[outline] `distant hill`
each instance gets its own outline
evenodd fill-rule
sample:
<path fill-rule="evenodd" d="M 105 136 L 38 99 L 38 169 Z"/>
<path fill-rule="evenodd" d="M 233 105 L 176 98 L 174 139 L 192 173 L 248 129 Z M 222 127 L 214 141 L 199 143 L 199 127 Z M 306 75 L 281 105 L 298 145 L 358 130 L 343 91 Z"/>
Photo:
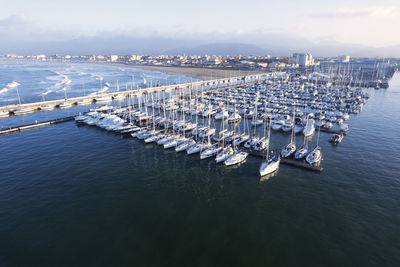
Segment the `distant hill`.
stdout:
<path fill-rule="evenodd" d="M 212 43 L 210 44 L 206 44 L 190 48 L 178 48 L 166 51 L 166 54 L 181 54 L 186 53 L 184 54 L 201 55 L 205 54 L 214 55 L 244 55 L 242 56 L 251 55 L 268 55 L 268 50 L 253 44 L 233 43 Z"/>
<path fill-rule="evenodd" d="M 83 37 L 77 38 L 66 41 L 53 42 L 47 41 L 17 41 L 9 39 L 0 42 L 0 54 L 10 53 L 23 54 L 37 54 L 41 53 L 48 54 L 69 54 L 73 55 L 92 54 L 192 54 L 198 55 L 203 54 L 228 55 L 261 55 L 286 56 L 296 52 L 309 52 L 316 56 L 335 56 L 344 54 L 356 57 L 366 56 L 371 57 L 377 56 L 384 57 L 400 57 L 400 46 L 391 46 L 379 48 L 372 47 L 354 44 L 346 44 L 335 42 L 328 42 L 314 43 L 302 38 L 287 36 L 274 35 L 270 36 L 261 36 L 251 42 L 250 38 L 242 38 L 243 40 L 236 42 L 209 42 L 210 38 L 197 39 L 183 39 L 160 37 L 151 37 L 119 36 L 103 35 L 105 36 Z"/>

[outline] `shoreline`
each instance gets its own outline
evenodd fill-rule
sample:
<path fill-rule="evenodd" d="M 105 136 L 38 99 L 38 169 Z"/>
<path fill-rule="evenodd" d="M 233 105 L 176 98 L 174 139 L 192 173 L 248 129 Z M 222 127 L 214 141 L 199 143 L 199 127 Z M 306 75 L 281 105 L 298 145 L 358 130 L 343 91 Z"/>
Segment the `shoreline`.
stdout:
<path fill-rule="evenodd" d="M 134 65 L 115 63 L 103 63 L 106 65 L 108 64 L 117 66 L 121 66 L 139 69 L 155 71 L 163 72 L 169 74 L 177 75 L 181 75 L 189 77 L 196 78 L 203 80 L 207 80 L 225 78 L 241 76 L 252 74 L 259 74 L 263 71 L 249 70 L 236 70 L 214 69 L 208 68 L 186 67 L 160 66 L 142 65 Z"/>
<path fill-rule="evenodd" d="M 243 76 L 247 75 L 256 74 L 266 73 L 267 71 L 256 70 L 220 69 L 196 67 L 189 66 L 185 67 L 169 66 L 141 65 L 133 64 L 113 63 L 101 62 L 67 62 L 74 64 L 85 64 L 108 65 L 128 68 L 143 69 L 141 70 L 157 71 L 173 75 L 178 75 L 204 80 L 220 79 L 225 78 Z M 33 61 L 25 60 L 28 62 L 32 62 Z M 51 63 L 58 63 L 55 61 Z M 58 62 L 61 63 L 67 63 L 65 62 Z"/>

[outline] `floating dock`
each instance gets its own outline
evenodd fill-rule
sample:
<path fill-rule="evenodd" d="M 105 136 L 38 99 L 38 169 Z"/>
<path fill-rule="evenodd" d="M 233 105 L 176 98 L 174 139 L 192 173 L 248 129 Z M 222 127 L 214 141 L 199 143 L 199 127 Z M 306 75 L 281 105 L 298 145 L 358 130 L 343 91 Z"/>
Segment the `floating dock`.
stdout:
<path fill-rule="evenodd" d="M 289 165 L 301 168 L 306 169 L 317 172 L 322 172 L 323 170 L 323 168 L 319 165 L 313 165 L 309 164 L 304 160 L 298 160 L 287 158 L 281 158 L 281 161 L 279 161 L 283 164 Z"/>
<path fill-rule="evenodd" d="M 323 170 L 323 168 L 319 165 L 313 165 L 309 164 L 304 160 L 297 160 L 289 158 L 281 158 L 280 163 L 283 164 L 289 165 L 305 169 L 317 172 L 322 172 Z M 252 150 L 248 150 L 244 148 L 242 149 L 250 154 L 250 155 L 258 157 L 264 157 L 266 156 L 265 152 L 261 152 Z"/>
<path fill-rule="evenodd" d="M 39 122 L 23 125 L 0 130 L 0 135 L 10 133 L 22 131 L 45 126 L 51 125 L 74 120 L 74 116 L 70 116 L 68 117 L 55 119 L 42 122 Z"/>

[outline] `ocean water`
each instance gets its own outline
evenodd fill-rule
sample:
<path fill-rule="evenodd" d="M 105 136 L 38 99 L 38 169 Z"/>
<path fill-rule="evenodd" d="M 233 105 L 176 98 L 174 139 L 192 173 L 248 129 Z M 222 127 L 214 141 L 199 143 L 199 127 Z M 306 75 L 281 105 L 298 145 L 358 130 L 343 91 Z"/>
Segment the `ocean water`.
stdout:
<path fill-rule="evenodd" d="M 13 134 L 0 136 L 0 266 L 274 266 L 400 266 L 400 127 L 400 76 L 397 72 L 386 90 L 366 89 L 371 96 L 361 114 L 349 118 L 350 131 L 341 144 L 334 147 L 328 143 L 329 134 L 321 133 L 320 142 L 324 154 L 323 173 L 316 173 L 283 165 L 275 175 L 260 179 L 258 171 L 262 159 L 249 157 L 243 165 L 230 168 L 215 164 L 213 160 L 200 160 L 198 155 L 188 155 L 130 138 L 126 138 L 94 127 L 80 126 L 70 122 Z M 274 132 L 270 144 L 277 149 L 287 143 L 289 136 Z M 18 122 L 23 116 L 0 120 L 0 126 Z M 157 77 L 160 73 L 148 73 Z M 42 116 L 47 113 L 26 116 Z"/>
<path fill-rule="evenodd" d="M 158 83 L 162 85 L 176 84 L 197 81 L 197 78 L 167 74 L 163 72 L 138 69 L 122 65 L 114 65 L 82 63 L 62 63 L 22 61 L 0 60 L 0 106 L 19 103 L 18 94 L 19 92 L 21 103 L 28 103 L 48 100 L 69 98 L 105 92 L 114 92 L 118 90 L 117 83 L 120 91 L 154 86 Z M 18 125 L 33 123 L 36 121 L 41 121 L 70 116 L 87 111 L 91 108 L 102 106 L 105 103 L 97 104 L 94 103 L 86 106 L 77 106 L 67 109 L 59 109 L 20 116 L 14 116 L 4 119 L 0 119 L 0 129 Z M 119 106 L 128 105 L 126 98 L 123 102 L 113 101 L 112 105 Z M 9 85 L 13 82 L 19 82 L 18 88 Z"/>
<path fill-rule="evenodd" d="M 119 65 L 80 63 L 63 63 L 41 62 L 19 61 L 2 60 L 0 63 L 0 106 L 19 103 L 16 88 L 7 86 L 14 81 L 19 83 L 19 92 L 22 104 L 44 100 L 61 99 L 67 97 L 74 97 L 104 92 L 110 92 L 117 91 L 117 82 L 121 91 L 133 88 L 141 88 L 153 85 L 154 87 L 158 82 L 163 85 L 195 81 L 198 79 L 187 77 L 167 74 L 162 72 L 138 69 L 123 65 Z"/>

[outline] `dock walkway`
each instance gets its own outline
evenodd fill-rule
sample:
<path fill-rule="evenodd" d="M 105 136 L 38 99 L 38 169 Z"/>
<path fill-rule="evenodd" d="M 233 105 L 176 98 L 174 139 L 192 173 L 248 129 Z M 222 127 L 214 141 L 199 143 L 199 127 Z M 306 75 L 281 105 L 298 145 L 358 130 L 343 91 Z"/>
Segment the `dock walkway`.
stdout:
<path fill-rule="evenodd" d="M 51 125 L 74 120 L 74 116 L 70 116 L 68 117 L 60 118 L 46 121 L 42 122 L 37 122 L 33 123 L 9 128 L 0 130 L 0 135 L 10 133 L 22 131 L 45 126 Z"/>
<path fill-rule="evenodd" d="M 323 170 L 322 166 L 320 165 L 313 165 L 309 164 L 304 160 L 297 160 L 289 158 L 281 158 L 280 163 L 283 164 L 289 165 L 305 169 L 317 172 L 322 172 Z M 261 152 L 252 150 L 249 150 L 244 148 L 242 149 L 250 154 L 250 155 L 258 157 L 264 157 L 266 156 L 265 152 Z"/>

